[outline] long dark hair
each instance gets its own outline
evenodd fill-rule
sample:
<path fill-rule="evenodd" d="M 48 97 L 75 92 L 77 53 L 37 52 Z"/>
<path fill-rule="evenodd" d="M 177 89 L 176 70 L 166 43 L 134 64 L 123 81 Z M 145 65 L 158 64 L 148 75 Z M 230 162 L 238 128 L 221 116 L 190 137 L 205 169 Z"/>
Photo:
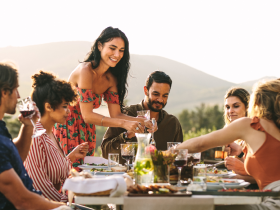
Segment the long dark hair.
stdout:
<path fill-rule="evenodd" d="M 125 48 L 123 57 L 122 58 L 114 68 L 110 67 L 110 71 L 117 80 L 117 86 L 119 98 L 119 103 L 122 111 L 124 106 L 123 103 L 125 95 L 127 92 L 127 78 L 130 67 L 130 63 L 129 44 L 128 40 L 126 36 L 122 31 L 117 28 L 109 27 L 107 27 L 107 28 L 103 30 L 99 36 L 95 41 L 92 47 L 90 52 L 87 55 L 84 61 L 85 62 L 91 62 L 92 68 L 94 69 L 98 67 L 100 63 L 101 55 L 99 50 L 98 49 L 98 44 L 101 43 L 102 45 L 106 42 L 108 42 L 117 37 L 118 37 L 122 38 L 125 44 Z"/>

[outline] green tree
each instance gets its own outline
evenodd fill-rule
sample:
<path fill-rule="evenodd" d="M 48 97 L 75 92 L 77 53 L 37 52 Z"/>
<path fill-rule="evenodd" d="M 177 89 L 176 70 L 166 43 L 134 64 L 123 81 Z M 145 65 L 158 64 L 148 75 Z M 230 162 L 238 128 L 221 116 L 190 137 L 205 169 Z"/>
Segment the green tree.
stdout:
<path fill-rule="evenodd" d="M 16 118 L 12 118 L 12 116 L 5 115 L 3 119 L 4 120 L 9 131 L 12 137 L 12 138 L 16 138 L 17 137 L 21 126 L 21 122 Z"/>
<path fill-rule="evenodd" d="M 216 105 L 212 106 L 208 106 L 203 103 L 199 106 L 195 107 L 195 109 L 191 111 L 190 111 L 186 109 L 182 111 L 179 115 L 179 120 L 181 124 L 184 131 L 184 132 L 188 133 L 190 131 L 195 132 L 200 130 L 204 128 L 207 129 L 213 129 L 214 126 L 216 128 L 214 129 L 219 129 L 223 127 L 224 123 L 223 118 L 223 110 L 218 107 L 220 106 Z"/>

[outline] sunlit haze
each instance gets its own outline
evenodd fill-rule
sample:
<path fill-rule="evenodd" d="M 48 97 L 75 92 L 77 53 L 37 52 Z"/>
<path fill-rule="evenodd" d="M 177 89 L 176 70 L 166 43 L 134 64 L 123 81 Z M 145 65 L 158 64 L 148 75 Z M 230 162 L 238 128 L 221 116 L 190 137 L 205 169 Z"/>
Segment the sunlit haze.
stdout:
<path fill-rule="evenodd" d="M 223 0 L 163 1 L 92 1 L 73 1 L 69 0 L 65 1 L 17 1 L 8 0 L 0 2 L 0 18 L 1 22 L 0 47 L 33 45 L 52 42 L 71 41 L 88 41 L 93 42 L 104 28 L 111 26 L 121 29 L 128 37 L 130 44 L 130 54 L 157 55 L 181 62 L 212 75 L 231 82 L 238 83 L 258 79 L 265 76 L 271 76 L 280 77 L 280 26 L 280 1 L 261 1 L 255 0 L 251 1 L 241 0 L 227 1 Z"/>

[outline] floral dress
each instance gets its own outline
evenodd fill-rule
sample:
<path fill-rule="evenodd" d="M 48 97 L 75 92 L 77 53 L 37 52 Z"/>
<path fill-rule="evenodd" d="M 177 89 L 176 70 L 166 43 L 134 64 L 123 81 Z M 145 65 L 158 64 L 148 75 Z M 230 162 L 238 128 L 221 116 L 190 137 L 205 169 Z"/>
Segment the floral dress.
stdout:
<path fill-rule="evenodd" d="M 92 89 L 81 89 L 78 87 L 76 87 L 79 95 L 78 101 L 76 105 L 72 106 L 69 105 L 70 112 L 66 121 L 66 124 L 60 124 L 56 123 L 53 129 L 53 132 L 56 136 L 62 146 L 63 150 L 65 154 L 69 154 L 75 147 L 84 142 L 88 142 L 89 147 L 89 151 L 86 156 L 93 156 L 95 151 L 96 143 L 96 129 L 94 124 L 85 123 L 82 116 L 80 108 L 79 102 L 93 103 L 93 108 L 96 109 L 100 107 L 103 98 L 108 103 L 119 104 L 119 98 L 118 93 L 107 91 L 103 94 L 98 94 L 92 93 Z M 73 163 L 73 167 L 74 167 L 78 170 L 77 166 L 81 164 L 81 160 L 78 160 Z"/>

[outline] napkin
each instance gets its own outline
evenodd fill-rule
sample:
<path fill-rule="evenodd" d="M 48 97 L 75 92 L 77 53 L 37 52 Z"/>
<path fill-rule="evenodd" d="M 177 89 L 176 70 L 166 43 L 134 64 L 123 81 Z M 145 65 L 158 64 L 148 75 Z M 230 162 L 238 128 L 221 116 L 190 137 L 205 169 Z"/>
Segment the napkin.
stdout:
<path fill-rule="evenodd" d="M 84 163 L 90 163 L 101 164 L 103 163 L 108 164 L 108 160 L 104 158 L 100 157 L 89 156 L 85 156 L 84 161 Z"/>
<path fill-rule="evenodd" d="M 126 181 L 129 185 L 132 181 L 129 176 L 115 175 L 111 175 L 113 176 L 103 177 L 95 177 L 86 179 L 83 177 L 74 177 L 66 180 L 64 184 L 62 189 L 65 190 L 71 191 L 75 193 L 79 193 L 88 194 L 111 190 L 110 195 L 110 197 L 117 197 L 121 196 L 126 192 L 127 186 Z"/>

